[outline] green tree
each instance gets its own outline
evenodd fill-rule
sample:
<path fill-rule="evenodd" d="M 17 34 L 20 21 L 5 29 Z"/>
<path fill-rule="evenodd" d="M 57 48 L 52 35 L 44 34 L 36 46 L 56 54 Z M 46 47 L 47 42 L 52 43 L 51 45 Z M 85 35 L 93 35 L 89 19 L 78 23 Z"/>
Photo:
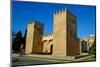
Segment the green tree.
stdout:
<path fill-rule="evenodd" d="M 25 49 L 26 42 L 27 30 L 26 28 L 25 33 L 23 39 L 23 49 Z"/>
<path fill-rule="evenodd" d="M 13 38 L 12 43 L 12 50 L 17 53 L 21 52 L 20 51 L 20 47 L 22 42 L 22 35 L 21 31 L 19 31 L 15 34 L 17 35 Z"/>

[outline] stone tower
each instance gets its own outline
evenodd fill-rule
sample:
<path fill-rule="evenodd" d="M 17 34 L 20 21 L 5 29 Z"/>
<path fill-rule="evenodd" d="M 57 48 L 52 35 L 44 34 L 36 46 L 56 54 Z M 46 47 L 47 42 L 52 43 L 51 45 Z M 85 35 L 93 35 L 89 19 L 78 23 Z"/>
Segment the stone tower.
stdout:
<path fill-rule="evenodd" d="M 42 53 L 43 51 L 43 45 L 42 38 L 44 27 L 45 26 L 37 21 L 32 21 L 34 22 L 29 23 L 27 28 L 27 32 L 26 43 L 25 53 L 27 54 L 34 53 Z"/>
<path fill-rule="evenodd" d="M 76 16 L 68 10 L 66 8 L 61 10 L 60 10 L 54 13 L 54 39 L 53 37 L 54 42 L 52 43 L 54 43 L 53 48 L 53 55 L 56 56 L 75 56 L 80 54 L 80 50 L 78 49 L 80 49 L 79 42 L 77 38 L 77 27 Z"/>

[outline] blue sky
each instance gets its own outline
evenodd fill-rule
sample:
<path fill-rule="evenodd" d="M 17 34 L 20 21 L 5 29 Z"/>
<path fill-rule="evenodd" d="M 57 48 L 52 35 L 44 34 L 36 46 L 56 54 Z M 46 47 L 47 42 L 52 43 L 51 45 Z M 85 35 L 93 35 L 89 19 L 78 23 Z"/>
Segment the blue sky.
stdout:
<path fill-rule="evenodd" d="M 60 9 L 67 8 L 77 16 L 77 34 L 79 38 L 87 37 L 88 36 L 92 34 L 95 34 L 95 28 L 96 20 L 95 16 L 96 18 L 96 12 L 95 14 L 96 9 L 95 6 L 83 6 L 79 5 L 63 4 L 56 4 L 52 3 L 54 4 L 46 3 L 30 2 L 23 2 L 17 1 L 13 1 L 12 4 L 12 30 L 15 32 L 19 32 L 17 31 L 21 30 L 23 35 L 24 35 L 25 30 L 27 27 L 27 23 L 28 25 L 29 21 L 34 20 L 38 20 L 42 23 L 44 24 L 44 32 L 45 34 L 52 33 L 53 31 L 53 12 L 58 11 Z"/>

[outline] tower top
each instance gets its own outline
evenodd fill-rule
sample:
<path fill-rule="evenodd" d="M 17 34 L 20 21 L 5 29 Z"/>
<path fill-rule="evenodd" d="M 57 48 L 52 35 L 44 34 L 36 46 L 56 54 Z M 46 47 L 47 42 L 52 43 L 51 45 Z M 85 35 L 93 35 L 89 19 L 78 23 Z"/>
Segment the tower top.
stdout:
<path fill-rule="evenodd" d="M 62 8 L 64 9 L 59 9 L 59 10 L 54 12 L 54 15 L 56 15 L 63 12 L 67 12 L 75 16 L 76 18 L 76 14 L 73 12 L 68 8 Z"/>
<path fill-rule="evenodd" d="M 59 10 L 55 12 L 54 11 L 54 15 L 58 14 L 62 12 L 66 12 L 68 9 L 66 8 L 64 8 Z"/>
<path fill-rule="evenodd" d="M 32 24 L 32 23 L 40 25 L 45 25 L 38 20 L 32 20 L 28 22 L 30 23 L 28 24 Z"/>

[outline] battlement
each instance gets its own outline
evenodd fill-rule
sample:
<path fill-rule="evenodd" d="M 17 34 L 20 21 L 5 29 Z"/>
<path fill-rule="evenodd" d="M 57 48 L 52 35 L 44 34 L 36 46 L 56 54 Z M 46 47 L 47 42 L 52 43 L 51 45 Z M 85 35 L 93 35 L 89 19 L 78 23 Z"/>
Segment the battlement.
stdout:
<path fill-rule="evenodd" d="M 45 25 L 38 20 L 32 20 L 28 22 L 30 23 L 28 24 L 32 24 L 32 23 L 42 26 L 43 26 Z"/>
<path fill-rule="evenodd" d="M 48 34 L 44 35 L 43 36 L 43 41 L 46 41 L 44 40 L 48 41 L 53 40 L 53 33 Z"/>
<path fill-rule="evenodd" d="M 67 12 L 74 16 L 75 18 L 76 16 L 76 14 L 71 11 L 71 10 L 67 8 L 64 8 L 59 10 L 55 12 L 54 11 L 54 15 L 57 15 L 63 12 L 66 12 L 67 14 Z"/>
<path fill-rule="evenodd" d="M 60 13 L 68 11 L 67 10 L 67 8 L 64 8 L 59 10 L 55 12 L 54 11 L 54 15 L 56 15 Z"/>
<path fill-rule="evenodd" d="M 69 14 L 75 18 L 76 20 L 76 14 L 73 12 L 69 10 L 68 12 L 67 10 L 68 14 Z"/>
<path fill-rule="evenodd" d="M 43 37 L 48 37 L 53 36 L 53 33 L 49 33 L 51 34 L 44 34 Z"/>

